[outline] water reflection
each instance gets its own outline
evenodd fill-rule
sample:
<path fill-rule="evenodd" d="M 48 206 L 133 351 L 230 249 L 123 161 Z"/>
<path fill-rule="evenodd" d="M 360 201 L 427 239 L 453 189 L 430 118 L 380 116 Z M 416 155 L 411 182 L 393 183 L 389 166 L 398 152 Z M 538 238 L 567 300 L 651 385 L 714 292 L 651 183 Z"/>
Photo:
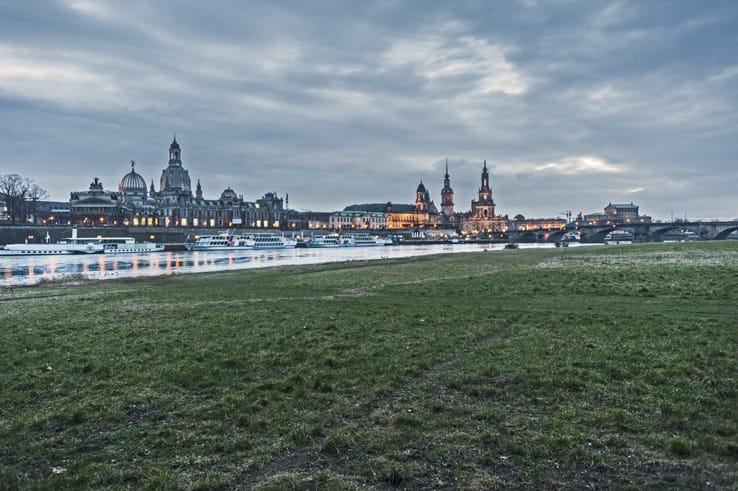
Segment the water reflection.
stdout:
<path fill-rule="evenodd" d="M 126 277 L 136 277 L 232 270 L 287 265 L 302 265 L 335 262 L 373 260 L 445 253 L 502 250 L 503 244 L 450 244 L 446 245 L 388 246 L 356 248 L 267 250 L 218 252 L 199 251 L 191 252 L 160 252 L 120 256 L 107 255 L 7 256 L 0 258 L 0 286 L 21 285 L 31 285 L 46 281 L 53 281 L 77 276 L 90 279 L 104 279 Z M 521 244 L 521 247 L 553 247 L 553 244 Z"/>

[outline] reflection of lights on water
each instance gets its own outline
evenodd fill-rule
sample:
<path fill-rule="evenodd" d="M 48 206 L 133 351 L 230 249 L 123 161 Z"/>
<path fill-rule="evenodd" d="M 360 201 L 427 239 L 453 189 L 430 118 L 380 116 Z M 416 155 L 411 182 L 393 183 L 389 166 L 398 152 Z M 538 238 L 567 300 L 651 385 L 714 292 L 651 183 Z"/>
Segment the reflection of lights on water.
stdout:
<path fill-rule="evenodd" d="M 279 265 L 304 265 L 322 263 L 360 261 L 453 252 L 467 252 L 487 250 L 502 250 L 504 245 L 469 245 L 446 246 L 387 246 L 362 248 L 265 250 L 245 252 L 204 252 L 200 251 L 186 252 L 169 252 L 115 256 L 50 256 L 22 257 L 0 262 L 0 285 L 34 284 L 44 279 L 60 279 L 67 275 L 83 275 L 89 278 L 100 279 L 123 277 L 159 276 L 168 274 L 247 269 Z M 537 247 L 555 247 L 551 244 Z"/>

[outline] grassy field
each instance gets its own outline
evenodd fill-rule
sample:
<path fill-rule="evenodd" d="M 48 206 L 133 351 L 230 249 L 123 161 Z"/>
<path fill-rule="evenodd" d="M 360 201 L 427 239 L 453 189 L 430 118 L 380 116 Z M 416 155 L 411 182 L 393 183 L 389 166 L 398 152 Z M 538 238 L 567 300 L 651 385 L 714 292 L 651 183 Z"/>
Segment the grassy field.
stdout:
<path fill-rule="evenodd" d="M 129 280 L 46 285 L 0 291 L 0 487 L 14 489 L 103 488 L 162 489 L 342 489 L 628 488 L 735 489 L 738 473 L 738 242 L 721 242 L 492 252 Z"/>

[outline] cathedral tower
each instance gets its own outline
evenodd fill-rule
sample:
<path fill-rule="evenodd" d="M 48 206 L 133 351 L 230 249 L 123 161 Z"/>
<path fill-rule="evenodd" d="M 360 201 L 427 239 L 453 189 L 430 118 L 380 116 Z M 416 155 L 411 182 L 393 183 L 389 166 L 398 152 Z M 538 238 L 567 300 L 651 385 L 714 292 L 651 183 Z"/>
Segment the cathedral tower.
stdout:
<path fill-rule="evenodd" d="M 492 193 L 489 182 L 489 172 L 486 163 L 485 159 L 481 177 L 481 186 L 478 193 L 478 200 L 472 200 L 472 213 L 477 218 L 493 218 L 495 215 L 495 204 L 492 198 Z"/>
<path fill-rule="evenodd" d="M 450 177 L 448 171 L 448 161 L 446 158 L 446 169 L 444 177 L 444 186 L 441 192 L 441 207 L 442 213 L 445 217 L 450 218 L 454 216 L 454 201 L 453 203 L 454 194 L 453 190 L 450 185 Z"/>

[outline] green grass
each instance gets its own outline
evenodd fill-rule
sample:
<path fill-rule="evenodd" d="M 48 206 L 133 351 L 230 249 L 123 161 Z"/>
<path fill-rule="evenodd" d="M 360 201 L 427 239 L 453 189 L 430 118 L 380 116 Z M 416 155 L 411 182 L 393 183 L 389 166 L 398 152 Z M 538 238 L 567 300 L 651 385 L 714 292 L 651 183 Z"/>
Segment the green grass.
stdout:
<path fill-rule="evenodd" d="M 0 488 L 212 489 L 499 488 L 732 488 L 738 477 L 738 242 L 506 251 L 143 279 L 44 285 L 0 292 Z"/>

